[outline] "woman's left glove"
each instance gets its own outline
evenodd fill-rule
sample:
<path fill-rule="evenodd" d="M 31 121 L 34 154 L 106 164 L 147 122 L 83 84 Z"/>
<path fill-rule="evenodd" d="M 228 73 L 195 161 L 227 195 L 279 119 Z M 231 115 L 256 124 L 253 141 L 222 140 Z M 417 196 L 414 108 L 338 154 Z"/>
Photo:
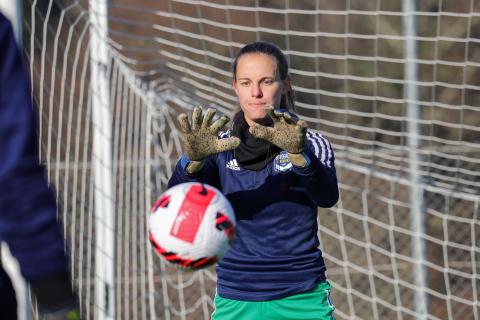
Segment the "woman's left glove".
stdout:
<path fill-rule="evenodd" d="M 280 112 L 274 110 L 273 106 L 267 106 L 267 113 L 272 119 L 274 123 L 273 127 L 266 127 L 255 123 L 251 125 L 249 131 L 254 137 L 266 140 L 289 153 L 296 154 L 303 152 L 306 147 L 306 138 L 307 126 L 306 122 L 294 117 L 287 112 Z"/>
<path fill-rule="evenodd" d="M 273 127 L 266 127 L 255 123 L 250 126 L 249 131 L 254 137 L 266 140 L 287 152 L 291 161 L 294 165 L 302 167 L 306 165 L 307 161 L 301 154 L 306 149 L 306 138 L 307 126 L 306 122 L 297 118 L 286 112 L 275 111 L 273 106 L 268 106 L 267 113 L 272 119 L 274 123 Z"/>

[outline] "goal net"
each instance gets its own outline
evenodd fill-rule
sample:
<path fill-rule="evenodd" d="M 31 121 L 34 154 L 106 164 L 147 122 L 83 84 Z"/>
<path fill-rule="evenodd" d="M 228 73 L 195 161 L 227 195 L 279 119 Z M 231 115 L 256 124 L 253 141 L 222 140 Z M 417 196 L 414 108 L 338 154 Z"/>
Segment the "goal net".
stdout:
<path fill-rule="evenodd" d="M 335 151 L 341 198 L 335 208 L 318 210 L 319 237 L 333 291 L 337 319 L 480 319 L 480 218 L 479 207 L 480 181 L 480 2 L 472 0 L 383 1 L 231 0 L 200 1 L 186 0 L 147 1 L 131 0 L 24 0 L 23 43 L 30 67 L 34 99 L 39 111 L 41 160 L 47 165 L 49 181 L 55 186 L 61 208 L 60 217 L 68 243 L 73 281 L 79 293 L 84 319 L 209 319 L 212 310 L 216 276 L 214 267 L 198 272 L 185 272 L 172 268 L 157 257 L 148 243 L 146 220 L 150 205 L 163 190 L 182 150 L 175 120 L 179 112 L 191 110 L 195 105 L 213 106 L 229 116 L 239 104 L 231 88 L 231 61 L 243 44 L 259 40 L 277 43 L 288 56 L 299 116 L 329 139 Z"/>

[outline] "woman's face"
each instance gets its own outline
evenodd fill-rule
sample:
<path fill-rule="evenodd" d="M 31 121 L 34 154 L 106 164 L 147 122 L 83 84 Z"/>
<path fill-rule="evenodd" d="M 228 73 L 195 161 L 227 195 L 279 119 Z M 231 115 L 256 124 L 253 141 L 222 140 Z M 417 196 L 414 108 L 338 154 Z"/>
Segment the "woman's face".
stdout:
<path fill-rule="evenodd" d="M 277 68 L 277 62 L 275 57 L 261 53 L 249 53 L 243 55 L 238 59 L 236 73 L 236 78 L 233 82 L 233 87 L 239 99 L 240 106 L 244 113 L 245 119 L 249 125 L 262 119 L 267 115 L 265 108 L 268 105 L 279 106 L 282 94 L 287 92 L 290 87 L 289 79 L 281 80 Z"/>

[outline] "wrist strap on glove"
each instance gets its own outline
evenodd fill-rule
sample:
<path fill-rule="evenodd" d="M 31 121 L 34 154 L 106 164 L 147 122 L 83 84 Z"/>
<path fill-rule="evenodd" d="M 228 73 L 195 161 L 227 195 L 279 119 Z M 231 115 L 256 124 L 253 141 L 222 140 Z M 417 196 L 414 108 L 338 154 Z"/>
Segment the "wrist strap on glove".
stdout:
<path fill-rule="evenodd" d="M 299 167 L 303 167 L 307 166 L 309 162 L 303 154 L 304 153 L 298 153 L 294 154 L 292 153 L 288 153 L 288 158 L 289 156 L 290 161 L 294 166 Z"/>
<path fill-rule="evenodd" d="M 188 174 L 192 175 L 198 172 L 202 169 L 204 162 L 205 161 L 193 161 L 193 160 L 187 165 L 186 169 L 185 169 Z"/>

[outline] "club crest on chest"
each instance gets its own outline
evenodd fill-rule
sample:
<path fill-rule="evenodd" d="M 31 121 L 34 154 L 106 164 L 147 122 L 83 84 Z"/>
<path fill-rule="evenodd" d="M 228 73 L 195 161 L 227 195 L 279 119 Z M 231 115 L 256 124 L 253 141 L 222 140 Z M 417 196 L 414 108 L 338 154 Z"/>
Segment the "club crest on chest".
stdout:
<path fill-rule="evenodd" d="M 289 159 L 288 154 L 286 151 L 282 151 L 274 158 L 273 162 L 272 173 L 275 174 L 281 173 L 285 173 L 291 170 L 292 168 L 292 164 Z"/>

